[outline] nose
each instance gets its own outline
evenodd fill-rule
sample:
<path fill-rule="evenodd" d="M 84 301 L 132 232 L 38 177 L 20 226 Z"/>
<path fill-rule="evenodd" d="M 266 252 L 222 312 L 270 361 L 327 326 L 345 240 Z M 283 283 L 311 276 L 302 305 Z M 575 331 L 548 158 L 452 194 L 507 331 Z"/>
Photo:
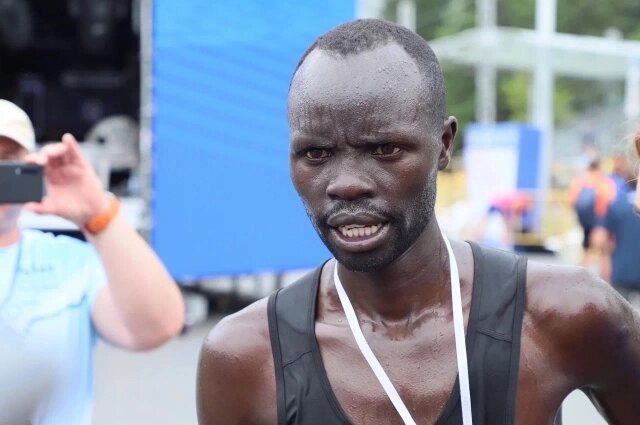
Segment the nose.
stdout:
<path fill-rule="evenodd" d="M 332 199 L 348 200 L 349 201 L 364 198 L 369 198 L 373 196 L 374 192 L 374 183 L 370 175 L 365 172 L 360 171 L 353 168 L 346 168 L 338 171 L 327 187 L 326 191 L 328 196 Z"/>

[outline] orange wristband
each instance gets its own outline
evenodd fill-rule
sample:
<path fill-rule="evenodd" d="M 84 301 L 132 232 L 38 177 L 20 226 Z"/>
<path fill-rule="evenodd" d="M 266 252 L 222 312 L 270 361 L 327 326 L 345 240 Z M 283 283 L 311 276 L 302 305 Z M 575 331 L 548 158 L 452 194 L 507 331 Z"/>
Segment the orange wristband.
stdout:
<path fill-rule="evenodd" d="M 112 220 L 116 215 L 120 208 L 120 202 L 116 196 L 111 193 L 108 193 L 109 203 L 106 209 L 101 212 L 90 219 L 83 227 L 84 231 L 95 235 L 105 229 Z"/>

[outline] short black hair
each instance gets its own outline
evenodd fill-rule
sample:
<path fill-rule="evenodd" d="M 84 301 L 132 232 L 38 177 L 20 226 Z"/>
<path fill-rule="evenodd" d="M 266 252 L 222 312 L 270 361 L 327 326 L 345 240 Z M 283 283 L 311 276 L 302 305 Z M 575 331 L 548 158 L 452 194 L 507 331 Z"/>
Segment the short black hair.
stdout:
<path fill-rule="evenodd" d="M 354 55 L 364 51 L 372 50 L 387 43 L 394 42 L 404 48 L 408 55 L 414 59 L 424 78 L 427 91 L 425 100 L 431 113 L 445 119 L 446 109 L 444 80 L 441 68 L 433 51 L 425 40 L 416 33 L 402 26 L 386 21 L 375 19 L 359 19 L 342 24 L 330 30 L 316 39 L 307 49 L 300 59 L 293 73 L 292 80 L 298 70 L 309 54 L 316 49 L 339 54 L 343 56 Z"/>

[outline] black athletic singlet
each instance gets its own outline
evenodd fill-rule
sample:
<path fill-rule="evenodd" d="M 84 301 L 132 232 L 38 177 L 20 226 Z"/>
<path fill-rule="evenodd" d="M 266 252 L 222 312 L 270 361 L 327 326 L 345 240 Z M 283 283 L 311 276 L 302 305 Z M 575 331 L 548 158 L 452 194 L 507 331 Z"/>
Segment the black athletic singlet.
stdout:
<path fill-rule="evenodd" d="M 474 425 L 508 425 L 513 423 L 519 362 L 520 340 L 525 301 L 526 258 L 505 252 L 481 247 L 471 242 L 475 266 L 471 306 L 466 336 L 473 421 Z M 322 360 L 315 334 L 315 308 L 321 270 L 322 265 L 315 271 L 270 296 L 268 306 L 269 331 L 275 367 L 278 425 L 342 425 L 350 423 L 331 388 Z M 458 379 L 436 425 L 462 425 Z"/>

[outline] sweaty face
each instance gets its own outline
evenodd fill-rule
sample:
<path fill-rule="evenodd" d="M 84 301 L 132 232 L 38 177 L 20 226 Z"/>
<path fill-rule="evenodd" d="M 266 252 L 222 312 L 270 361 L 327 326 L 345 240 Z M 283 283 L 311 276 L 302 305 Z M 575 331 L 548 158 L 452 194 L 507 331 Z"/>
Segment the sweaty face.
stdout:
<path fill-rule="evenodd" d="M 294 77 L 289 95 L 290 155 L 290 173 L 295 187 L 319 236 L 338 261 L 349 269 L 357 271 L 375 271 L 393 262 L 412 246 L 433 216 L 436 190 L 436 176 L 442 152 L 441 138 L 444 117 L 428 117 L 424 93 L 425 85 L 417 66 L 411 57 L 397 44 L 388 44 L 373 50 L 343 57 L 318 50 L 312 51 Z"/>

